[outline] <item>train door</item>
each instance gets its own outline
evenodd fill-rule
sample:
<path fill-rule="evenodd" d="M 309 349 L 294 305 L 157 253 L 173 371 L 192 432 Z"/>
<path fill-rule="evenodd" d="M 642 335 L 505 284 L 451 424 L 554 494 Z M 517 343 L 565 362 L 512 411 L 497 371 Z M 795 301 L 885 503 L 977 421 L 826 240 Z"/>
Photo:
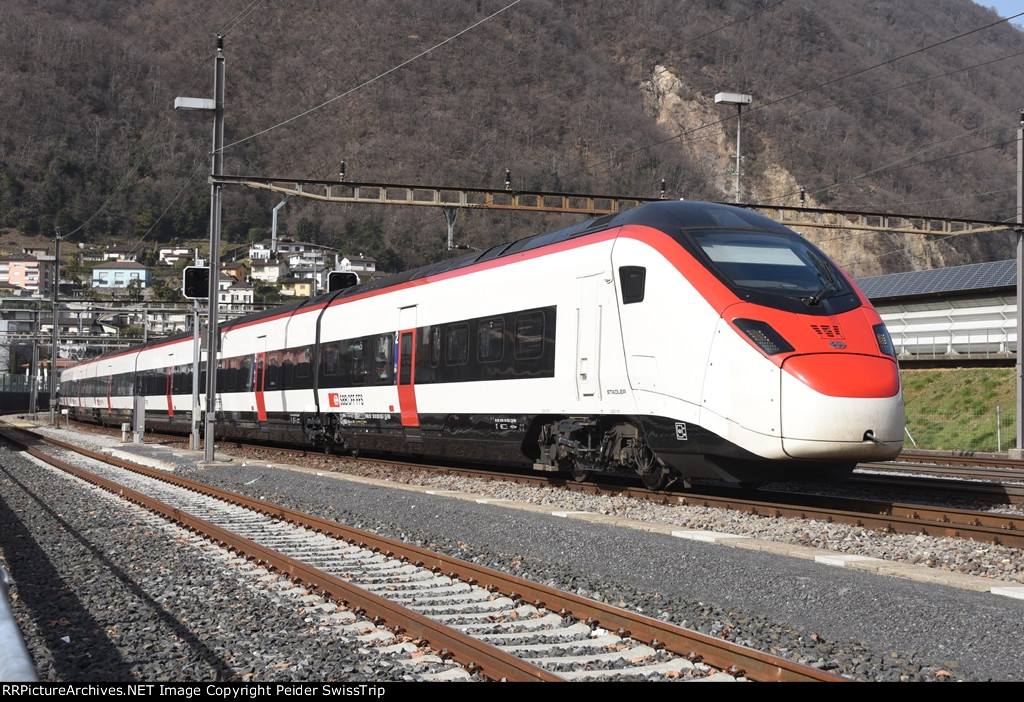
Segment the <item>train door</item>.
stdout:
<path fill-rule="evenodd" d="M 173 364 L 166 367 L 165 390 L 168 422 L 172 420 L 174 416 L 173 397 L 174 366 Z"/>
<path fill-rule="evenodd" d="M 106 407 L 108 420 L 112 418 L 114 414 L 112 395 L 114 391 L 113 384 L 113 375 L 112 366 L 108 364 L 104 378 L 104 382 L 106 398 Z"/>
<path fill-rule="evenodd" d="M 601 327 L 602 319 L 602 310 L 599 293 L 603 284 L 603 274 L 596 274 L 578 279 L 580 284 L 580 300 L 577 312 L 577 358 L 576 385 L 579 400 L 601 400 L 599 376 Z"/>
<path fill-rule="evenodd" d="M 265 395 L 266 365 L 266 336 L 260 336 L 257 340 L 257 350 L 254 356 L 252 385 L 255 397 L 255 405 L 257 420 L 263 426 L 267 420 L 267 415 Z"/>
<path fill-rule="evenodd" d="M 398 371 L 397 380 L 398 399 L 402 425 L 407 441 L 420 442 L 421 438 L 415 388 L 416 311 L 416 306 L 400 308 L 397 358 Z"/>

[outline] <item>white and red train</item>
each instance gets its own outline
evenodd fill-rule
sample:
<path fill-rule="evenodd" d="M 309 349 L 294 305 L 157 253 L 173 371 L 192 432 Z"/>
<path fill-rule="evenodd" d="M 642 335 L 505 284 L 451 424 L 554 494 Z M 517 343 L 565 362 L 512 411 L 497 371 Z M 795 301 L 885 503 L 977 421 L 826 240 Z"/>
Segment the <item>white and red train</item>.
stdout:
<path fill-rule="evenodd" d="M 217 379 L 216 429 L 218 436 L 320 446 L 328 450 L 398 454 L 531 464 L 539 470 L 566 470 L 578 478 L 593 472 L 633 471 L 654 488 L 678 478 L 709 477 L 754 484 L 784 479 L 831 480 L 846 478 L 856 461 L 893 459 L 902 449 L 904 421 L 900 380 L 892 342 L 877 313 L 852 282 L 819 250 L 789 229 L 748 210 L 712 203 L 663 201 L 231 321 L 221 326 Z M 179 336 L 86 361 L 61 374 L 61 402 L 75 418 L 110 423 L 126 421 L 143 395 L 147 426 L 189 431 L 192 406 L 192 337 Z"/>

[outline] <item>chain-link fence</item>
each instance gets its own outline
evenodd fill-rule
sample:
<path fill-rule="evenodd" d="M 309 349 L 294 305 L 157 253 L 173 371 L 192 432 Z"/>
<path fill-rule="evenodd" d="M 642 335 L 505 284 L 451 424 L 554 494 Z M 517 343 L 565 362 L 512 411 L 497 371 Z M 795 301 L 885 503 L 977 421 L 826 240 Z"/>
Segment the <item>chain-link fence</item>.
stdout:
<path fill-rule="evenodd" d="M 960 410 L 942 410 L 907 406 L 906 411 L 906 423 L 905 448 L 953 451 L 973 451 L 992 452 L 1005 451 L 1016 446 L 1016 411 L 1014 407 L 993 406 L 987 409 L 967 408 Z"/>

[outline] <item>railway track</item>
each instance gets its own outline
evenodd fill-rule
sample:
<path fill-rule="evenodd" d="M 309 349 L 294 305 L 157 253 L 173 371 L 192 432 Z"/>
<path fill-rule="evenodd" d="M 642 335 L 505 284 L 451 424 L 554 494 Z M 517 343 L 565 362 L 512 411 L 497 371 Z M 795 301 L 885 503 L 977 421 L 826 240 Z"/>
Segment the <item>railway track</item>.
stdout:
<path fill-rule="evenodd" d="M 929 496 L 938 505 L 915 501 L 849 497 L 840 495 L 776 490 L 745 490 L 723 485 L 697 484 L 693 489 L 653 492 L 637 485 L 632 480 L 577 483 L 565 476 L 496 472 L 493 468 L 483 469 L 462 467 L 415 465 L 413 469 L 434 471 L 486 480 L 502 480 L 541 486 L 553 485 L 590 494 L 626 496 L 671 505 L 706 507 L 734 510 L 754 515 L 808 519 L 849 524 L 889 533 L 956 537 L 1013 547 L 1024 547 L 1024 515 L 948 506 L 965 501 L 1007 504 L 1024 504 L 1024 487 L 993 483 L 909 476 L 858 475 L 850 484 L 874 489 Z M 286 449 L 259 447 L 255 455 L 272 461 L 281 456 L 323 458 L 322 454 Z M 399 470 L 408 470 L 410 465 L 397 461 L 383 461 Z M 345 461 L 343 457 L 332 457 L 332 461 Z"/>
<path fill-rule="evenodd" d="M 630 479 L 577 482 L 562 474 L 520 473 L 462 466 L 410 465 L 404 461 L 374 459 L 374 463 L 405 471 L 412 468 L 486 480 L 500 480 L 539 486 L 555 486 L 597 495 L 617 495 L 672 505 L 720 508 L 761 516 L 809 519 L 848 524 L 888 533 L 954 537 L 1024 549 L 1024 515 L 950 506 L 965 501 L 1005 504 L 1024 504 L 1024 486 L 991 481 L 968 481 L 916 475 L 883 475 L 861 472 L 855 475 L 850 484 L 905 495 L 925 495 L 938 504 L 900 499 L 847 497 L 840 494 L 823 494 L 804 491 L 746 490 L 720 484 L 697 484 L 690 490 L 649 491 Z M 233 448 L 260 459 L 271 461 L 309 459 L 324 462 L 326 470 L 334 470 L 355 459 L 302 449 L 234 444 Z M 1004 462 L 998 467 L 983 466 L 982 471 L 989 476 L 1006 475 Z M 971 470 L 962 466 L 949 469 L 951 476 L 973 475 Z M 865 464 L 864 468 L 886 469 L 895 464 Z"/>
<path fill-rule="evenodd" d="M 37 436 L 28 439 L 11 437 L 34 456 L 162 514 L 248 558 L 287 574 L 304 587 L 361 611 L 371 619 L 447 652 L 473 677 L 500 680 L 546 680 L 668 678 L 703 678 L 721 670 L 728 678 L 758 680 L 843 680 L 837 676 L 629 612 L 314 517 L 92 452 L 61 442 L 47 441 L 106 464 L 86 471 L 41 450 Z"/>

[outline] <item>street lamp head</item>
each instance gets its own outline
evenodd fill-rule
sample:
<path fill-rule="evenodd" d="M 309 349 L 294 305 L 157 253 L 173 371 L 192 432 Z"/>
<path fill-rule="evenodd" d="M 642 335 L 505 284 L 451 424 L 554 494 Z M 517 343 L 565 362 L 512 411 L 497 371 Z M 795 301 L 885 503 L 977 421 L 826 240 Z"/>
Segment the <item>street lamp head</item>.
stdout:
<path fill-rule="evenodd" d="M 721 92 L 716 94 L 714 99 L 716 104 L 746 105 L 752 103 L 752 96 L 748 94 L 733 93 L 725 92 Z"/>
<path fill-rule="evenodd" d="M 214 111 L 216 108 L 216 100 L 210 99 L 183 97 L 176 97 L 174 103 L 174 109 L 193 110 L 207 110 Z"/>

